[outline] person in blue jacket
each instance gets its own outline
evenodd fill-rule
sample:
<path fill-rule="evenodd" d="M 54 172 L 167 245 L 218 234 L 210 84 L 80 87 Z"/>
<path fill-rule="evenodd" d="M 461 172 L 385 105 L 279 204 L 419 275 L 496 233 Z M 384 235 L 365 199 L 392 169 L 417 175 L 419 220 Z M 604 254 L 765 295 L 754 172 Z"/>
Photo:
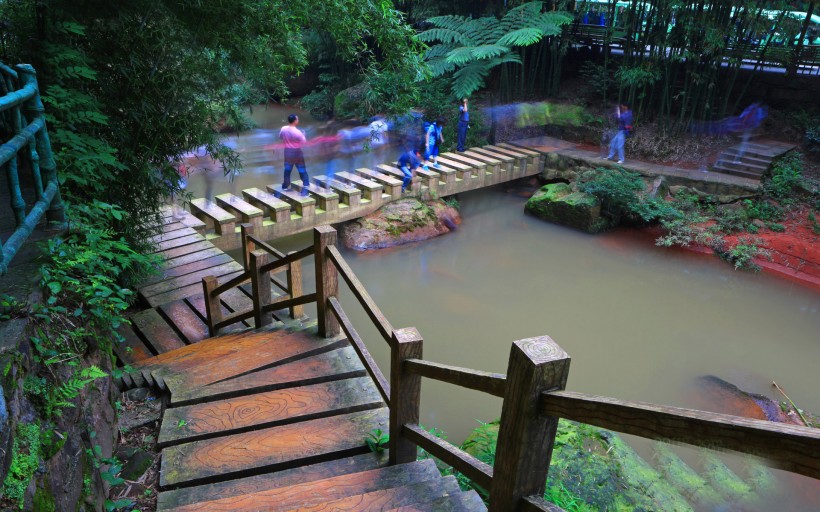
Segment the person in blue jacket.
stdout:
<path fill-rule="evenodd" d="M 465 150 L 466 139 L 469 126 L 469 121 L 468 100 L 464 98 L 460 107 L 459 108 L 459 118 L 457 130 L 457 151 L 461 152 Z"/>
<path fill-rule="evenodd" d="M 425 130 L 425 152 L 424 157 L 425 161 L 432 161 L 435 168 L 439 168 L 438 159 L 440 144 L 444 142 L 442 132 L 444 121 L 440 117 L 438 120 L 428 125 Z"/>
<path fill-rule="evenodd" d="M 419 167 L 420 163 L 420 158 L 419 160 L 420 152 L 416 149 L 411 149 L 402 154 L 399 158 L 397 164 L 401 171 L 403 172 L 404 176 L 402 184 L 402 193 L 404 193 L 411 182 L 413 176 L 413 172 Z"/>
<path fill-rule="evenodd" d="M 632 113 L 627 105 L 618 105 L 616 112 L 616 118 L 618 126 L 618 130 L 616 134 L 609 143 L 609 153 L 606 159 L 612 160 L 617 150 L 618 155 L 618 159 L 617 163 L 621 164 L 624 163 L 624 147 L 626 137 L 631 135 L 633 128 L 633 118 Z"/>

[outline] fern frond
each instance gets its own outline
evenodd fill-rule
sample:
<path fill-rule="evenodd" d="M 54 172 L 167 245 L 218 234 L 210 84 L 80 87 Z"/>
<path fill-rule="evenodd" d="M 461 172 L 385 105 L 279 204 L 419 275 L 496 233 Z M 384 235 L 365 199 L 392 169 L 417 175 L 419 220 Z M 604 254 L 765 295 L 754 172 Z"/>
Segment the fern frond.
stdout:
<path fill-rule="evenodd" d="M 476 47 L 468 46 L 463 46 L 453 50 L 447 54 L 446 61 L 456 65 L 463 65 L 472 61 L 475 60 L 474 51 Z"/>
<path fill-rule="evenodd" d="M 484 86 L 484 80 L 489 73 L 491 66 L 486 65 L 482 60 L 477 62 L 473 62 L 461 68 L 454 73 L 451 89 L 455 97 L 467 97 L 479 89 Z"/>
<path fill-rule="evenodd" d="M 451 30 L 460 30 L 458 29 L 473 20 L 462 16 L 454 15 L 446 15 L 444 16 L 439 16 L 430 18 L 425 21 L 439 28 Z"/>
<path fill-rule="evenodd" d="M 538 28 L 528 27 L 515 30 L 506 34 L 498 40 L 497 44 L 509 46 L 528 46 L 538 42 L 544 37 L 544 32 Z"/>
<path fill-rule="evenodd" d="M 474 59 L 478 59 L 480 60 L 494 58 L 510 51 L 510 47 L 506 46 L 490 44 L 486 44 L 473 48 L 472 55 Z"/>
<path fill-rule="evenodd" d="M 418 39 L 424 42 L 435 42 L 439 41 L 446 44 L 456 43 L 464 45 L 465 44 L 469 44 L 469 42 L 461 32 L 455 30 L 442 28 L 432 28 L 417 35 Z"/>
<path fill-rule="evenodd" d="M 428 60 L 427 63 L 430 69 L 433 76 L 441 76 L 448 73 L 453 71 L 456 67 L 454 63 L 448 62 L 446 58 L 441 57 Z"/>
<path fill-rule="evenodd" d="M 438 44 L 432 46 L 426 51 L 424 56 L 425 60 L 430 60 L 432 59 L 446 56 L 448 53 L 456 48 L 456 46 L 452 44 Z"/>

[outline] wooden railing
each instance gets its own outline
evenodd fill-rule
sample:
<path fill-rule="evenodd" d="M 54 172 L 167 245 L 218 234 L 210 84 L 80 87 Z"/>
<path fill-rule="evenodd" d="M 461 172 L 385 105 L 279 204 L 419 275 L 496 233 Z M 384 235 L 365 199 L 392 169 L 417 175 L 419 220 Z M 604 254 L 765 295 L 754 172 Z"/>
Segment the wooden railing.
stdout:
<path fill-rule="evenodd" d="M 308 247 L 297 252 L 285 254 L 253 236 L 253 226 L 249 224 L 241 224 L 241 231 L 244 269 L 242 273 L 220 284 L 215 276 L 207 276 L 202 279 L 207 323 L 210 336 L 216 336 L 221 329 L 247 319 L 254 318 L 256 328 L 272 323 L 270 312 L 287 308 L 292 319 L 303 316 L 303 305 L 316 300 L 316 293 L 304 295 L 303 291 L 301 259 L 314 254 L 313 247 Z M 248 282 L 251 282 L 253 306 L 250 310 L 235 312 L 224 318 L 219 295 Z M 274 300 L 272 296 L 272 284 L 284 293 Z M 275 274 L 286 273 L 286 282 L 281 281 Z"/>
<path fill-rule="evenodd" d="M 385 317 L 335 246 L 337 239 L 336 231 L 328 225 L 314 229 L 314 246 L 281 259 L 277 264 L 282 265 L 313 250 L 316 269 L 316 293 L 308 296 L 317 301 L 319 334 L 328 338 L 343 332 L 355 349 L 390 409 L 389 439 L 389 458 L 391 465 L 415 461 L 419 447 L 448 464 L 488 492 L 490 512 L 527 511 L 561 511 L 542 499 L 559 419 L 564 418 L 650 439 L 671 441 L 755 455 L 767 459 L 774 467 L 820 479 L 820 429 L 788 425 L 721 414 L 616 399 L 565 391 L 571 358 L 548 336 L 513 341 L 506 375 L 484 372 L 427 361 L 422 358 L 423 340 L 416 328 L 394 329 Z M 419 423 L 421 382 L 423 377 L 504 398 L 494 465 L 490 466 L 424 429 Z M 389 380 L 382 374 L 338 300 L 340 274 L 391 350 Z M 256 268 L 272 268 L 271 263 L 257 263 Z"/>
<path fill-rule="evenodd" d="M 59 190 L 55 163 L 46 126 L 43 103 L 40 98 L 35 69 L 29 65 L 18 65 L 14 69 L 0 63 L 0 118 L 0 127 L 3 131 L 10 130 L 14 135 L 0 145 L 0 168 L 4 167 L 10 193 L 11 205 L 15 220 L 15 231 L 4 244 L 0 240 L 0 275 L 5 274 L 12 259 L 45 214 L 50 222 L 64 222 L 64 208 Z M 27 214 L 27 206 L 21 191 L 18 169 L 20 162 L 31 169 L 36 197 L 36 201 Z"/>

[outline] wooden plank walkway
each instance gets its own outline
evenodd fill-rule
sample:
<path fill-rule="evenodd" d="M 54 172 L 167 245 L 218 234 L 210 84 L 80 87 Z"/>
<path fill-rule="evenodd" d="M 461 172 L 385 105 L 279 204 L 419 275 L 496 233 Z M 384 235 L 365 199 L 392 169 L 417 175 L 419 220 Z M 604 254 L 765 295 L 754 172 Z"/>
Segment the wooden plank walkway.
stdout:
<path fill-rule="evenodd" d="M 431 459 L 388 467 L 386 453 L 370 453 L 366 440 L 374 429 L 388 430 L 389 411 L 350 343 L 343 336 L 327 339 L 317 336 L 315 328 L 294 331 L 280 328 L 267 328 L 211 338 L 133 363 L 133 369 L 123 380 L 123 387 L 151 385 L 168 393 L 157 446 L 162 449 L 158 511 L 182 511 L 405 510 L 478 511 L 487 510 L 476 492 L 462 492 L 453 477 L 442 477 Z"/>

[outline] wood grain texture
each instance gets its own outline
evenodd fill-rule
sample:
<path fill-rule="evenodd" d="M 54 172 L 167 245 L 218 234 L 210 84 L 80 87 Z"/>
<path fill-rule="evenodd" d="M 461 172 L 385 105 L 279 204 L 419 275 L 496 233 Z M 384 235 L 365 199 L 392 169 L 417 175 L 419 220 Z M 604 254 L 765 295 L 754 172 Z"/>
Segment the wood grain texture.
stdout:
<path fill-rule="evenodd" d="M 480 486 L 486 489 L 491 487 L 493 476 L 493 468 L 448 442 L 432 434 L 418 425 L 404 425 L 401 433 L 414 443 L 434 456 L 463 474 Z"/>
<path fill-rule="evenodd" d="M 131 319 L 134 329 L 143 341 L 151 347 L 153 352 L 158 353 L 168 352 L 186 346 L 186 344 L 160 315 L 155 309 L 150 309 L 133 315 Z"/>
<path fill-rule="evenodd" d="M 271 324 L 273 320 L 270 314 L 265 312 L 265 307 L 270 304 L 271 298 L 271 284 L 269 275 L 269 271 L 263 270 L 263 267 L 268 264 L 272 256 L 268 253 L 262 250 L 255 250 L 250 253 L 249 272 L 251 277 L 253 305 L 255 327 L 258 328 Z"/>
<path fill-rule="evenodd" d="M 293 510 L 381 510 L 388 507 L 377 507 L 378 501 L 384 502 L 387 494 L 403 487 L 427 483 L 427 486 L 416 488 L 420 491 L 434 490 L 443 486 L 434 464 L 424 461 L 411 464 L 385 467 L 358 473 L 346 474 L 322 480 L 263 491 L 248 495 L 200 503 L 198 510 L 193 507 L 174 509 L 174 512 L 188 512 L 199 511 L 216 512 L 262 510 L 270 512 L 281 512 Z M 371 493 L 376 495 L 363 500 L 362 495 Z M 356 508 L 350 508 L 352 504 L 357 504 Z"/>
<path fill-rule="evenodd" d="M 364 440 L 374 428 L 384 429 L 388 425 L 389 412 L 385 409 L 377 409 L 270 428 L 166 448 L 162 454 L 160 486 L 165 487 L 195 485 L 215 480 L 243 476 L 247 473 L 282 468 L 297 461 L 304 463 L 319 462 L 322 457 L 335 458 L 367 450 Z"/>
<path fill-rule="evenodd" d="M 317 316 L 320 336 L 336 336 L 340 331 L 339 323 L 328 309 L 328 299 L 338 295 L 338 275 L 337 266 L 328 254 L 330 249 L 334 249 L 337 241 L 337 231 L 329 226 L 321 226 L 314 229 L 314 245 L 315 251 L 314 258 L 316 282 L 317 308 Z"/>
<path fill-rule="evenodd" d="M 416 459 L 416 445 L 403 436 L 402 429 L 405 424 L 418 424 L 420 412 L 421 377 L 409 373 L 404 370 L 403 362 L 408 359 L 421 359 L 423 350 L 423 339 L 415 328 L 394 329 L 391 347 L 390 388 L 390 432 L 389 447 L 391 464 L 410 462 Z"/>
<path fill-rule="evenodd" d="M 160 447 L 259 428 L 280 424 L 380 407 L 384 405 L 379 394 L 372 381 L 367 376 L 252 394 L 194 405 L 166 409 L 157 443 Z"/>
<path fill-rule="evenodd" d="M 451 493 L 447 496 L 429 501 L 392 508 L 387 512 L 428 512 L 432 511 L 437 512 L 483 512 L 487 510 L 485 505 L 478 494 L 474 491 L 467 492 Z"/>
<path fill-rule="evenodd" d="M 153 354 L 150 349 L 139 337 L 134 331 L 132 325 L 123 325 L 118 329 L 118 333 L 125 339 L 123 341 L 114 343 L 113 348 L 118 357 L 123 363 L 132 365 L 151 358 Z"/>
<path fill-rule="evenodd" d="M 180 300 L 162 305 L 158 308 L 160 313 L 183 340 L 188 344 L 196 343 L 208 337 L 208 329 L 204 322 L 200 318 L 185 301 Z"/>
<path fill-rule="evenodd" d="M 140 293 L 151 306 L 154 307 L 170 302 L 187 298 L 202 293 L 202 286 L 201 281 L 193 284 L 188 285 L 166 292 L 148 296 Z M 231 273 L 219 276 L 226 279 L 230 279 L 242 273 L 238 271 Z"/>
<path fill-rule="evenodd" d="M 267 391 L 340 379 L 363 376 L 367 373 L 351 346 L 340 348 L 316 355 L 204 386 L 195 387 L 181 386 L 171 396 L 170 406 L 174 407 L 182 405 L 229 398 L 243 394 Z"/>
<path fill-rule="evenodd" d="M 242 265 L 232 260 L 213 267 L 202 269 L 174 277 L 170 277 L 164 280 L 151 285 L 143 286 L 139 290 L 142 295 L 149 297 L 201 282 L 202 278 L 206 276 L 222 276 L 244 270 Z"/>
<path fill-rule="evenodd" d="M 494 469 L 496 475 L 504 475 L 504 478 L 494 478 L 490 491 L 490 510 L 494 512 L 514 512 L 524 497 L 543 494 L 558 421 L 558 417 L 548 416 L 541 411 L 541 393 L 546 390 L 564 389 L 569 371 L 570 358 L 550 337 L 543 336 L 516 341 L 512 344 L 507 374 L 507 387 L 503 403 Z"/>
<path fill-rule="evenodd" d="M 159 267 L 164 270 L 169 270 L 173 268 L 216 256 L 219 256 L 225 253 L 211 244 L 211 247 L 198 251 L 173 258 L 165 259 Z M 150 284 L 147 281 L 146 284 Z"/>
<path fill-rule="evenodd" d="M 197 252 L 216 248 L 212 243 L 203 239 L 204 240 L 190 244 L 161 251 L 160 254 L 164 259 L 169 260 Z"/>
<path fill-rule="evenodd" d="M 410 359 L 405 362 L 405 368 L 408 372 L 450 384 L 487 393 L 491 395 L 503 398 L 506 385 L 506 376 L 502 374 L 491 373 L 432 362 L 433 361 Z"/>
<path fill-rule="evenodd" d="M 150 237 L 149 240 L 150 243 L 159 244 L 159 243 L 191 235 L 198 234 L 193 228 L 183 227 L 179 229 L 168 231 L 163 231 L 161 234 Z"/>
<path fill-rule="evenodd" d="M 204 251 L 190 255 L 192 257 L 205 255 L 200 259 L 195 259 L 189 262 L 170 267 L 163 265 L 162 269 L 153 276 L 139 284 L 143 287 L 161 282 L 161 281 L 177 277 L 213 267 L 234 261 L 229 255 L 223 253 L 217 249 L 213 249 L 214 254 Z"/>
<path fill-rule="evenodd" d="M 703 411 L 602 397 L 580 393 L 563 391 L 542 395 L 541 402 L 544 413 L 650 439 L 680 442 L 715 449 L 726 449 L 758 456 L 766 459 L 773 467 L 820 479 L 820 429 L 771 422 Z"/>
<path fill-rule="evenodd" d="M 164 252 L 172 249 L 181 247 L 204 241 L 206 239 L 201 235 L 197 233 L 157 243 L 155 246 L 155 252 Z"/>
<path fill-rule="evenodd" d="M 546 501 L 539 496 L 531 496 L 523 499 L 520 508 L 521 512 L 565 512 L 564 509 Z"/>
<path fill-rule="evenodd" d="M 174 508 L 206 501 L 212 501 L 305 483 L 328 479 L 336 476 L 367 471 L 383 467 L 387 464 L 387 453 L 383 452 L 380 454 L 368 453 L 331 461 L 288 469 L 277 472 L 193 487 L 162 492 L 158 496 L 157 511 L 166 511 Z"/>

